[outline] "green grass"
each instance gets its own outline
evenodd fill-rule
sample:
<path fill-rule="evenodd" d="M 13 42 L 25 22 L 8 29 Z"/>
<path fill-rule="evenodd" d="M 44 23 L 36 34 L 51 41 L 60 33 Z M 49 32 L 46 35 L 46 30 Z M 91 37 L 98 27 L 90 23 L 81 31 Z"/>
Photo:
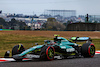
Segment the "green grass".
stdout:
<path fill-rule="evenodd" d="M 14 31 L 11 29 L 1 29 L 4 31 Z"/>
<path fill-rule="evenodd" d="M 35 45 L 35 43 L 42 44 L 44 43 L 44 40 L 51 40 L 51 38 L 39 36 L 38 37 L 34 36 L 30 36 L 26 35 L 28 36 L 24 35 L 21 35 L 9 34 L 4 35 L 6 34 L 0 34 L 0 57 L 3 56 L 4 56 L 4 55 L 7 50 L 10 50 L 11 51 L 15 44 L 16 45 L 20 43 L 24 45 L 23 46 L 26 48 L 29 48 Z"/>
<path fill-rule="evenodd" d="M 92 41 L 94 44 L 96 48 L 96 50 L 100 50 L 100 39 L 93 39 Z"/>
<path fill-rule="evenodd" d="M 25 35 L 11 34 L 6 34 L 0 33 L 0 57 L 3 57 L 6 51 L 9 50 L 10 50 L 11 53 L 13 47 L 15 46 L 13 45 L 16 45 L 20 43 L 24 45 L 23 46 L 26 48 L 29 48 L 35 45 L 35 43 L 42 44 L 44 43 L 44 40 L 52 40 L 53 38 L 46 37 L 40 36 L 33 36 Z M 96 50 L 100 50 L 100 39 L 93 39 L 93 43 L 95 44 L 96 48 Z M 11 57 L 11 54 L 10 55 Z"/>

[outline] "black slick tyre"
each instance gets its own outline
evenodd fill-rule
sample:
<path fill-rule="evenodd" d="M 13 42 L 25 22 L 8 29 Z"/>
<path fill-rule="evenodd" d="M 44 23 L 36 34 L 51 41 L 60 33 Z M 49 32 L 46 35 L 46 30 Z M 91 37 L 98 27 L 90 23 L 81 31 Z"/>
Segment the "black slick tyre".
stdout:
<path fill-rule="evenodd" d="M 17 45 L 13 47 L 12 52 L 12 58 L 15 54 L 16 55 L 21 53 L 26 50 L 24 49 L 23 45 L 19 44 L 21 45 Z M 19 59 L 14 58 L 15 60 L 19 62 L 20 60 L 21 62 L 23 58 L 17 58 Z"/>
<path fill-rule="evenodd" d="M 55 50 L 54 47 L 50 46 L 44 46 L 41 48 L 40 59 L 43 60 L 50 60 L 50 61 L 54 59 L 54 54 Z"/>
<path fill-rule="evenodd" d="M 94 57 L 95 53 L 95 47 L 93 43 L 86 43 L 84 44 L 83 44 L 81 48 L 81 52 L 83 57 Z"/>
<path fill-rule="evenodd" d="M 23 53 L 21 52 L 25 51 L 25 47 L 24 49 L 23 45 L 17 45 L 13 47 L 12 52 L 12 56 L 18 54 Z M 20 49 L 19 50 L 19 48 L 20 48 Z"/>

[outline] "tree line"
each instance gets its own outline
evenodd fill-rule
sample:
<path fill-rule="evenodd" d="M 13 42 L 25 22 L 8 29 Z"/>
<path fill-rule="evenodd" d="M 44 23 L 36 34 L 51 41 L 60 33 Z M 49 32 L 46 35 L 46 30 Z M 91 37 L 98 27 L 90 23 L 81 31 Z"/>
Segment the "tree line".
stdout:
<path fill-rule="evenodd" d="M 6 29 L 19 30 L 27 30 L 31 28 L 29 27 L 25 24 L 25 22 L 14 20 L 16 19 L 12 18 L 11 21 L 7 22 L 2 18 L 0 18 L 0 29 Z"/>
<path fill-rule="evenodd" d="M 2 18 L 0 18 L 0 29 L 6 29 L 19 30 L 31 30 L 31 27 L 26 25 L 26 23 L 21 21 L 16 20 L 13 18 L 12 17 L 11 21 L 7 22 Z M 40 30 L 45 30 L 58 31 L 63 31 L 67 30 L 67 25 L 70 24 L 70 21 L 69 21 L 66 23 L 57 22 L 55 18 L 49 18 L 48 17 L 47 22 L 42 25 Z"/>
<path fill-rule="evenodd" d="M 69 23 L 70 22 L 66 23 L 57 22 L 55 18 L 48 18 L 46 23 L 43 24 L 42 29 L 42 30 L 46 30 L 57 31 L 65 31 L 67 28 L 67 26 Z"/>

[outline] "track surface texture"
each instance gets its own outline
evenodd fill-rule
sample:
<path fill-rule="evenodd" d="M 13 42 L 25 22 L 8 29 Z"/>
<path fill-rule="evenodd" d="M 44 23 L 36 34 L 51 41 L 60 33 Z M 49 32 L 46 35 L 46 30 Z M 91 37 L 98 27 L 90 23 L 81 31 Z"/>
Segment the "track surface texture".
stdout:
<path fill-rule="evenodd" d="M 15 61 L 11 62 L 6 62 L 0 63 L 0 67 L 100 67 L 100 55 L 96 55 L 92 58 L 69 58 L 61 60 L 45 61 L 42 61 L 38 60 L 30 61 L 16 62 Z"/>

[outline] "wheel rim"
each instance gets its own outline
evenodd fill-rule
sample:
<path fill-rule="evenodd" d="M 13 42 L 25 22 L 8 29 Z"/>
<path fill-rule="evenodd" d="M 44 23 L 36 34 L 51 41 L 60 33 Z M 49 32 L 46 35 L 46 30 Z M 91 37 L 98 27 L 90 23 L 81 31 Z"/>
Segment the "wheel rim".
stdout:
<path fill-rule="evenodd" d="M 52 60 L 54 59 L 54 48 L 52 47 L 48 47 L 46 51 L 47 59 Z"/>
<path fill-rule="evenodd" d="M 95 48 L 94 44 L 90 44 L 88 51 L 90 56 L 93 57 L 95 54 Z"/>
<path fill-rule="evenodd" d="M 54 52 L 51 48 L 48 52 L 48 56 L 51 57 L 55 56 L 54 55 Z"/>

